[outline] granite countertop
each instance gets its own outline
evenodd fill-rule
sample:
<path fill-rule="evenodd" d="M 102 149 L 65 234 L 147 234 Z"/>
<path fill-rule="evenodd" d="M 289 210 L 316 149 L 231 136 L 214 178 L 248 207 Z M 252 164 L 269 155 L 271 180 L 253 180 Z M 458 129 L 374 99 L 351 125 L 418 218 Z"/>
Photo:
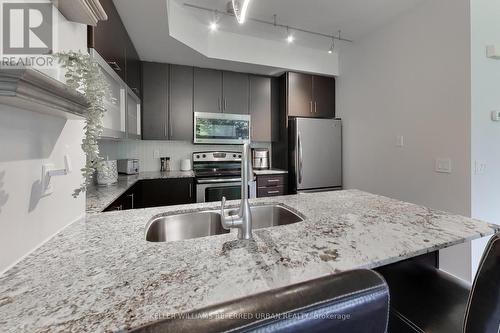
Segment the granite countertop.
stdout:
<path fill-rule="evenodd" d="M 260 170 L 254 169 L 254 174 L 257 175 L 268 175 L 283 174 L 287 174 L 288 172 L 289 171 L 278 169 L 272 169 Z"/>
<path fill-rule="evenodd" d="M 125 192 L 139 180 L 146 179 L 184 178 L 194 178 L 194 171 L 179 171 L 161 172 L 142 172 L 136 175 L 119 175 L 117 183 L 106 186 L 98 186 L 96 185 L 89 187 L 86 193 L 86 213 L 96 213 L 101 212 L 114 201 L 120 197 Z M 254 170 L 255 175 L 287 174 L 287 170 L 273 169 L 269 169 L 267 170 Z"/>
<path fill-rule="evenodd" d="M 95 185 L 88 188 L 86 194 L 86 213 L 96 213 L 101 212 L 114 201 L 118 198 L 139 180 L 146 179 L 186 178 L 193 178 L 194 174 L 193 171 L 176 171 L 162 172 L 156 171 L 158 172 L 141 172 L 135 175 L 119 175 L 117 183 L 106 186 L 99 186 Z"/>
<path fill-rule="evenodd" d="M 104 213 L 87 215 L 86 221 L 73 223 L 0 277 L 0 332 L 106 332 L 135 327 L 175 313 L 187 311 L 248 295 L 351 269 L 376 267 L 450 246 L 494 233 L 493 227 L 484 222 L 450 214 L 356 190 L 303 194 L 250 200 L 253 205 L 279 203 L 304 216 L 304 222 L 283 226 L 254 230 L 254 241 L 236 241 L 236 230 L 229 234 L 167 243 L 149 243 L 144 240 L 144 227 L 151 217 L 218 207 L 219 203 L 209 203 Z M 239 202 L 232 201 L 227 204 L 232 207 Z"/>

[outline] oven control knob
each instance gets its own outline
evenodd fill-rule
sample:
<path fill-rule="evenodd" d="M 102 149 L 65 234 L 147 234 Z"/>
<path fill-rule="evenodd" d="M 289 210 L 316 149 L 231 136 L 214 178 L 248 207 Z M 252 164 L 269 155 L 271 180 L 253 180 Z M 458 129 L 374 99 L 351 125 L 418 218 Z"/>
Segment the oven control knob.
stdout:
<path fill-rule="evenodd" d="M 206 158 L 206 154 L 203 154 L 202 157 L 205 158 Z"/>
<path fill-rule="evenodd" d="M 200 157 L 200 155 L 196 155 L 196 158 L 199 159 Z"/>
<path fill-rule="evenodd" d="M 238 156 L 235 154 L 233 154 L 233 158 L 236 158 Z"/>
<path fill-rule="evenodd" d="M 238 154 L 238 158 L 241 158 L 242 157 L 241 153 L 239 156 Z"/>

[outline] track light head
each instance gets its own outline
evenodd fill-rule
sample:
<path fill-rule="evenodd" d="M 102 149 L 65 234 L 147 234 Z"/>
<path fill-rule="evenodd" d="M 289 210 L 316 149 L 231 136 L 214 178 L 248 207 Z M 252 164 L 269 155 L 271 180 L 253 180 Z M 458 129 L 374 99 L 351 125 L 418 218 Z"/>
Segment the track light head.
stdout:
<path fill-rule="evenodd" d="M 293 43 L 295 39 L 292 33 L 290 33 L 288 26 L 286 29 L 287 34 L 287 38 L 286 39 L 288 43 Z"/>
<path fill-rule="evenodd" d="M 210 31 L 214 32 L 218 30 L 219 14 L 217 10 L 216 9 L 213 13 L 213 18 L 209 25 L 209 27 Z"/>

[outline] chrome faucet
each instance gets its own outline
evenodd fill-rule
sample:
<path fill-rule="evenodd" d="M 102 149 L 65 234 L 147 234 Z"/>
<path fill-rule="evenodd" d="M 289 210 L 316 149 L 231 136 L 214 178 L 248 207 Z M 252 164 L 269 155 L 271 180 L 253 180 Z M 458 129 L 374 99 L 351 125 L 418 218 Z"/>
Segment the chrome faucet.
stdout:
<path fill-rule="evenodd" d="M 243 147 L 243 156 L 241 162 L 241 201 L 238 215 L 232 216 L 225 216 L 225 206 L 226 198 L 222 197 L 221 208 L 221 221 L 224 228 L 228 230 L 232 228 L 238 228 L 238 239 L 244 240 L 248 240 L 252 239 L 252 217 L 250 207 L 248 200 L 249 192 L 249 183 L 254 177 L 251 163 L 250 152 L 250 143 L 245 143 Z"/>

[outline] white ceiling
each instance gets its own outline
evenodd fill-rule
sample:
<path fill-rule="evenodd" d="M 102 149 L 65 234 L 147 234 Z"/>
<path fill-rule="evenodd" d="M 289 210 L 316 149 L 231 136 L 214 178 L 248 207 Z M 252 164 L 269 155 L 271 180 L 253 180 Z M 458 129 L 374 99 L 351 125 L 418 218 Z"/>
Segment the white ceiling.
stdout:
<path fill-rule="evenodd" d="M 277 14 L 279 23 L 298 27 L 331 35 L 341 28 L 342 36 L 356 41 L 361 39 L 374 30 L 392 20 L 425 0 L 261 0 L 251 0 L 247 16 L 272 21 L 273 14 Z M 164 62 L 272 75 L 280 73 L 282 69 L 256 65 L 209 59 L 168 35 L 167 0 L 113 0 L 115 5 L 128 32 L 142 60 Z M 220 29 L 274 40 L 284 38 L 285 31 L 273 27 L 251 22 L 239 27 L 231 17 L 223 17 L 220 22 Z M 306 47 L 328 50 L 331 43 L 328 39 L 309 35 L 293 31 L 296 38 L 296 43 Z M 189 3 L 225 11 L 228 0 L 174 0 L 180 3 Z M 193 16 L 208 24 L 212 20 L 213 14 L 192 9 Z"/>

